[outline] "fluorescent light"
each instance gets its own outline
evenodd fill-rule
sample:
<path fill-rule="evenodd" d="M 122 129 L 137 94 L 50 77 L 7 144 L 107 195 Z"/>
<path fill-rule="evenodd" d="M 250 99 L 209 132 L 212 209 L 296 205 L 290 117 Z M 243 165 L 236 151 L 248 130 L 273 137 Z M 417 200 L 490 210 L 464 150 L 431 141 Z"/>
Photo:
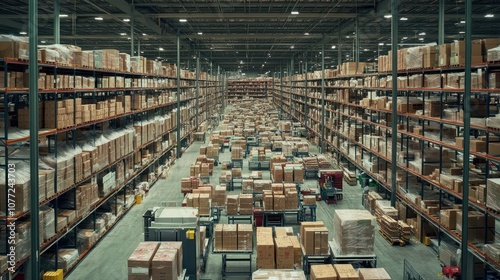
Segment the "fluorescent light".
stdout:
<path fill-rule="evenodd" d="M 44 44 L 47 42 L 42 40 L 41 43 Z"/>
<path fill-rule="evenodd" d="M 199 32 L 196 34 L 200 35 L 203 35 L 203 32 Z"/>
<path fill-rule="evenodd" d="M 462 24 L 465 24 L 466 22 L 467 21 L 463 20 L 459 22 Z"/>
<path fill-rule="evenodd" d="M 346 36 L 347 39 L 351 38 L 349 37 L 351 36 Z"/>
<path fill-rule="evenodd" d="M 23 31 L 19 32 L 20 35 L 27 35 L 27 32 Z"/>
<path fill-rule="evenodd" d="M 125 22 L 130 22 L 130 19 L 126 18 L 122 20 Z"/>
<path fill-rule="evenodd" d="M 392 15 L 390 14 L 386 14 L 388 15 L 384 15 L 384 18 L 388 18 L 386 19 L 392 18 Z"/>
<path fill-rule="evenodd" d="M 129 40 L 131 40 L 131 37 L 126 38 Z"/>
<path fill-rule="evenodd" d="M 144 51 L 141 51 L 141 54 L 144 54 Z"/>
<path fill-rule="evenodd" d="M 69 16 L 66 14 L 60 14 L 59 17 L 62 18 L 66 18 Z"/>
<path fill-rule="evenodd" d="M 308 36 L 311 35 L 307 32 L 303 34 L 306 36 Z"/>
<path fill-rule="evenodd" d="M 492 18 L 495 16 L 492 14 L 487 14 L 483 17 L 488 18 Z"/>
<path fill-rule="evenodd" d="M 402 21 L 406 21 L 409 19 L 405 17 L 401 17 L 400 20 Z"/>
<path fill-rule="evenodd" d="M 375 61 L 378 61 L 378 58 L 375 58 Z"/>
<path fill-rule="evenodd" d="M 421 36 L 425 36 L 427 34 L 424 32 L 422 32 L 417 35 Z"/>
<path fill-rule="evenodd" d="M 379 43 L 379 46 L 383 46 L 385 44 L 383 43 Z"/>
<path fill-rule="evenodd" d="M 159 47 L 158 49 L 159 51 L 163 51 L 165 50 L 161 47 Z"/>
<path fill-rule="evenodd" d="M 179 22 L 187 22 L 187 19 L 179 19 Z"/>
<path fill-rule="evenodd" d="M 405 40 L 409 38 L 408 37 L 404 37 L 401 39 Z"/>
<path fill-rule="evenodd" d="M 369 49 L 363 49 L 363 51 L 369 51 Z"/>
<path fill-rule="evenodd" d="M 289 48 L 294 49 L 294 46 L 293 45 Z"/>
<path fill-rule="evenodd" d="M 142 33 L 143 36 L 147 36 L 147 34 L 146 33 Z"/>
<path fill-rule="evenodd" d="M 297 11 L 292 11 L 291 14 L 293 15 L 297 15 L 300 13 Z"/>
<path fill-rule="evenodd" d="M 459 31 L 460 34 L 465 34 L 465 31 Z"/>
<path fill-rule="evenodd" d="M 95 17 L 95 20 L 101 21 L 104 19 L 101 17 Z"/>
<path fill-rule="evenodd" d="M 128 35 L 125 33 L 120 33 L 121 37 L 122 36 Z"/>
<path fill-rule="evenodd" d="M 425 39 L 423 38 L 419 38 L 420 41 L 423 41 Z"/>
<path fill-rule="evenodd" d="M 337 47 L 334 45 L 330 48 L 335 49 Z"/>

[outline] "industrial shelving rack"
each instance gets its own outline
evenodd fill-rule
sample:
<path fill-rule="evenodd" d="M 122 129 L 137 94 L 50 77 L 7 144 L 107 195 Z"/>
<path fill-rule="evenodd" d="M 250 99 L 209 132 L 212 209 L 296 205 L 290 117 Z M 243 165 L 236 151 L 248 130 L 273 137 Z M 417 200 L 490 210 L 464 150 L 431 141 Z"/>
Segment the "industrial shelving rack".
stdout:
<path fill-rule="evenodd" d="M 228 98 L 240 98 L 247 97 L 268 98 L 268 91 L 273 90 L 273 84 L 272 79 L 239 79 L 235 80 L 229 79 L 228 82 Z"/>
<path fill-rule="evenodd" d="M 447 87 L 442 80 L 438 80 L 438 86 L 424 87 L 424 80 L 464 72 L 464 66 L 398 71 L 398 78 L 403 79 L 422 74 L 422 82 L 413 88 L 397 88 L 397 108 L 397 200 L 405 218 L 413 218 L 420 226 L 420 232 L 415 234 L 423 241 L 425 235 L 436 235 L 438 243 L 445 242 L 458 246 L 463 240 L 456 230 L 451 230 L 440 221 L 439 210 L 450 208 L 452 204 L 461 204 L 464 198 L 460 190 L 437 179 L 434 173 L 445 175 L 452 166 L 460 167 L 469 163 L 473 164 L 468 177 L 473 187 L 483 183 L 487 194 L 487 179 L 499 177 L 500 156 L 489 151 L 490 143 L 497 141 L 500 129 L 487 124 L 486 119 L 498 111 L 499 89 L 490 89 L 487 78 L 481 88 L 471 90 L 471 116 L 476 118 L 471 122 L 471 136 L 480 137 L 486 142 L 485 150 L 470 150 L 470 159 L 463 159 L 464 148 L 455 142 L 455 137 L 463 137 L 463 119 L 464 89 Z M 334 161 L 349 168 L 363 171 L 376 181 L 380 187 L 379 191 L 389 194 L 392 190 L 391 179 L 391 165 L 392 109 L 385 105 L 391 101 L 391 87 L 380 86 L 380 81 L 387 81 L 391 75 L 387 73 L 360 74 L 323 79 L 312 78 L 312 73 L 308 73 L 306 77 L 299 80 L 297 76 L 285 77 L 273 92 L 273 102 L 286 113 L 307 127 L 314 136 L 316 144 L 324 145 L 324 151 L 330 152 Z M 486 254 L 483 248 L 485 243 L 491 243 L 493 237 L 498 237 L 498 232 L 487 223 L 493 218 L 498 222 L 500 218 L 497 211 L 486 206 L 484 198 L 468 196 L 469 207 L 485 216 L 484 235 L 468 242 L 468 250 L 475 258 L 475 262 L 486 264 L 481 276 L 500 272 L 500 264 Z M 489 73 L 498 72 L 500 67 L 499 63 L 484 63 L 472 66 L 472 72 L 488 77 Z M 437 200 L 438 213 L 429 211 L 421 201 Z M 424 160 L 415 161 L 415 153 Z M 450 117 L 452 111 L 456 114 L 456 118 Z"/>
<path fill-rule="evenodd" d="M 39 152 L 56 163 L 52 167 L 54 180 L 45 187 L 52 190 L 48 197 L 40 196 L 39 206 L 53 208 L 54 228 L 55 235 L 40 240 L 41 271 L 54 270 L 60 267 L 61 260 L 57 253 L 62 248 L 78 249 L 78 258 L 71 266 L 66 267 L 65 273 L 70 271 L 135 203 L 134 187 L 140 182 L 147 181 L 151 187 L 160 177 L 159 167 L 173 162 L 181 145 L 188 146 L 192 141 L 191 136 L 216 108 L 216 104 L 222 103 L 223 87 L 221 75 L 214 76 L 198 71 L 189 77 L 187 70 L 182 70 L 182 76 L 167 76 L 73 67 L 68 65 L 43 64 L 38 63 L 39 72 L 54 75 L 55 80 L 61 75 L 66 75 L 73 80 L 81 76 L 94 79 L 94 88 L 50 88 L 37 91 L 41 117 L 44 113 L 41 105 L 48 101 L 55 101 L 54 116 L 54 128 L 40 128 L 39 137 L 40 146 L 45 148 Z M 14 74 L 27 71 L 29 62 L 5 58 L 0 60 L 0 69 L 5 74 L 2 81 L 5 87 L 0 90 L 2 102 L 3 125 L 0 139 L 2 154 L 2 176 L 9 178 L 9 167 L 17 166 L 19 168 L 29 160 L 29 154 L 22 150 L 29 144 L 29 130 L 18 128 L 20 120 L 20 110 L 31 106 L 28 100 L 29 92 L 27 88 L 9 87 L 8 73 Z M 60 168 L 58 160 L 62 146 L 71 151 L 86 144 L 96 145 L 101 135 L 106 135 L 110 132 L 122 132 L 128 129 L 133 133 L 135 139 L 120 154 L 115 150 L 104 152 L 110 157 L 102 167 L 92 163 L 94 169 L 88 174 L 74 178 L 68 186 L 61 188 L 61 180 L 66 175 L 58 174 Z M 112 99 L 118 97 L 132 104 L 119 103 L 124 107 L 119 113 L 98 119 L 94 117 L 91 121 L 77 122 L 77 99 L 89 104 Z M 77 198 L 78 193 L 84 184 L 93 184 L 102 188 L 104 176 L 115 172 L 121 168 L 123 175 L 120 181 L 114 176 L 113 184 L 111 188 L 96 195 L 89 205 L 79 205 Z M 4 233 L 7 225 L 29 222 L 31 213 L 29 207 L 20 211 L 7 209 L 9 192 L 4 184 L 2 192 L 1 227 Z M 95 234 L 95 241 L 84 249 L 78 239 L 78 230 L 91 225 L 91 229 L 96 230 L 98 214 L 110 211 L 115 217 L 115 221 L 102 231 Z M 29 232 L 22 232 L 25 240 L 17 239 L 15 272 L 4 271 L 0 272 L 1 277 L 12 277 L 24 271 L 23 266 L 30 255 Z M 74 110 L 66 116 L 73 120 L 67 126 L 58 126 L 58 110 L 57 101 L 71 101 Z M 113 79 L 130 79 L 131 84 L 120 88 L 102 88 L 102 78 Z M 73 218 L 62 228 L 58 228 L 58 212 L 64 209 L 75 210 Z M 144 136 L 148 131 L 134 131 L 134 127 L 138 127 L 152 121 L 156 121 L 154 131 L 149 131 L 149 138 Z M 1 254 L 7 255 L 9 246 L 8 240 L 2 238 L 0 242 Z M 146 79 L 162 85 L 155 87 L 144 87 Z M 163 119 L 168 115 L 172 117 L 169 123 Z M 115 148 L 119 149 L 123 142 L 116 142 Z M 147 159 L 141 158 L 142 153 L 150 155 Z M 29 205 L 29 193 L 24 195 L 28 198 L 24 203 Z M 177 115 L 181 126 L 175 125 Z M 130 110 L 126 110 L 126 105 L 130 105 Z M 164 123 L 158 123 L 159 117 Z M 138 99 L 141 104 L 135 104 Z"/>

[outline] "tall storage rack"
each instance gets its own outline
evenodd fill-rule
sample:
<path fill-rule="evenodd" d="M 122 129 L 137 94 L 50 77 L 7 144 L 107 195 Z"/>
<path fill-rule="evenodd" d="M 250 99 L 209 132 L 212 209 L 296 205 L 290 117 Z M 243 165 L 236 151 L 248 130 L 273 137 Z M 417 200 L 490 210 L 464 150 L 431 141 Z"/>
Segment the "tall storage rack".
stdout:
<path fill-rule="evenodd" d="M 268 97 L 268 91 L 273 90 L 273 84 L 272 79 L 239 79 L 237 80 L 228 80 L 228 97 L 229 99 L 233 98 L 254 97 L 260 98 L 264 98 Z"/>
<path fill-rule="evenodd" d="M 72 67 L 67 65 L 39 64 L 40 75 L 54 77 L 39 92 L 39 98 L 40 192 L 40 250 L 42 271 L 65 267 L 64 274 L 72 269 L 135 203 L 134 188 L 141 182 L 151 186 L 160 178 L 164 165 L 172 163 L 175 156 L 176 134 L 176 118 L 180 114 L 181 128 L 181 140 L 188 142 L 197 125 L 207 120 L 203 113 L 195 124 L 195 108 L 197 103 L 201 112 L 211 112 L 215 110 L 215 103 L 203 102 L 202 99 L 220 101 L 223 95 L 221 78 L 208 75 L 199 85 L 200 90 L 197 95 L 194 75 L 183 70 L 180 81 L 181 111 L 177 112 L 177 77 Z M 0 59 L 0 68 L 4 87 L 0 89 L 3 116 L 1 133 L 2 161 L 1 177 L 8 178 L 15 170 L 15 208 L 11 209 L 12 202 L 8 200 L 10 191 L 1 186 L 1 227 L 4 234 L 9 223 L 16 223 L 15 273 L 11 274 L 7 271 L 0 272 L 2 279 L 19 273 L 30 254 L 29 214 L 30 184 L 27 146 L 29 137 L 28 126 L 28 89 L 10 85 L 28 69 L 28 62 L 9 59 Z M 0 241 L 1 254 L 8 254 L 10 246 L 7 239 Z M 84 89 L 81 84 L 83 78 L 90 85 Z"/>
<path fill-rule="evenodd" d="M 452 87 L 439 77 L 451 77 L 464 72 L 464 67 L 452 67 L 398 71 L 398 79 L 403 80 L 418 78 L 412 88 L 398 88 L 397 122 L 398 126 L 397 199 L 401 219 L 405 219 L 420 230 L 414 234 L 423 242 L 425 236 L 435 236 L 439 245 L 443 242 L 454 245 L 455 250 L 462 240 L 460 233 L 443 219 L 439 212 L 462 202 L 460 174 L 456 173 L 463 165 L 463 107 L 464 90 Z M 386 105 L 391 101 L 390 73 L 361 74 L 326 78 L 323 88 L 321 79 L 314 79 L 309 72 L 309 86 L 304 85 L 304 77 L 286 77 L 273 92 L 274 103 L 304 125 L 306 121 L 301 117 L 309 115 L 310 123 L 307 127 L 315 136 L 316 144 L 324 143 L 327 151 L 331 152 L 333 160 L 351 170 L 356 168 L 366 173 L 383 188 L 378 191 L 391 193 L 391 130 L 392 110 Z M 500 89 L 490 89 L 487 76 L 500 70 L 499 63 L 484 63 L 473 66 L 472 73 L 484 75 L 483 86 L 472 90 L 471 109 L 471 135 L 484 142 L 471 145 L 471 162 L 469 205 L 483 217 L 484 224 L 476 228 L 469 227 L 469 233 L 473 230 L 481 233 L 469 238 L 468 247 L 478 264 L 486 264 L 477 276 L 484 277 L 490 273 L 498 276 L 500 272 L 500 263 L 486 254 L 484 245 L 498 239 L 499 232 L 494 229 L 500 218 L 497 209 L 491 207 L 488 199 L 489 179 L 499 178 L 500 154 L 497 148 L 500 131 L 492 116 L 498 112 Z M 321 115 L 325 112 L 323 135 Z M 325 89 L 325 100 L 321 98 L 321 89 Z M 489 199 L 497 200 L 495 193 Z M 324 100 L 325 106 L 320 106 Z"/>

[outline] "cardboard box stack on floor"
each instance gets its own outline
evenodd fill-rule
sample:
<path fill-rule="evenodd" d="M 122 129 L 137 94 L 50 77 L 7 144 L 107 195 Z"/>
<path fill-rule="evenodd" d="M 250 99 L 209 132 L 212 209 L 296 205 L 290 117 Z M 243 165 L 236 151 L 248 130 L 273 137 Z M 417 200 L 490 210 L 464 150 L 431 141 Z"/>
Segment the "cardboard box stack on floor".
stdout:
<path fill-rule="evenodd" d="M 239 213 L 242 215 L 251 215 L 253 212 L 253 195 L 251 194 L 240 194 L 239 197 Z"/>
<path fill-rule="evenodd" d="M 276 211 L 290 210 L 294 210 L 298 209 L 298 195 L 295 184 L 290 184 L 273 183 L 271 186 L 271 191 L 267 190 L 263 191 L 264 210 L 269 211 L 275 210 Z"/>
<path fill-rule="evenodd" d="M 237 225 L 235 224 L 217 224 L 214 231 L 214 251 L 253 251 L 253 229 L 252 225 L 242 224 Z"/>
<path fill-rule="evenodd" d="M 324 225 L 322 221 L 316 222 L 302 222 L 300 229 L 300 241 L 306 255 L 324 255 L 329 254 L 328 237 L 328 229 Z"/>
<path fill-rule="evenodd" d="M 374 237 L 376 222 L 374 217 L 366 210 L 336 210 L 334 216 L 333 227 L 333 241 L 337 252 L 333 252 L 338 255 L 370 255 L 374 254 Z"/>
<path fill-rule="evenodd" d="M 226 208 L 227 214 L 232 215 L 234 215 L 238 213 L 238 206 L 239 196 L 237 195 L 227 195 L 226 206 Z"/>
<path fill-rule="evenodd" d="M 293 245 L 290 239 L 286 236 L 282 236 L 280 237 L 276 237 L 274 240 L 275 244 L 276 256 L 276 268 L 279 269 L 292 269 L 294 265 L 294 252 Z"/>
<path fill-rule="evenodd" d="M 147 280 L 176 279 L 179 277 L 182 272 L 182 242 L 141 242 L 128 259 L 128 280 Z"/>
<path fill-rule="evenodd" d="M 310 279 L 313 280 L 338 280 L 338 276 L 332 264 L 325 264 L 321 265 L 311 265 L 310 270 Z"/>
<path fill-rule="evenodd" d="M 212 200 L 212 205 L 215 206 L 224 206 L 226 201 L 226 188 L 227 187 L 218 185 L 213 189 Z"/>

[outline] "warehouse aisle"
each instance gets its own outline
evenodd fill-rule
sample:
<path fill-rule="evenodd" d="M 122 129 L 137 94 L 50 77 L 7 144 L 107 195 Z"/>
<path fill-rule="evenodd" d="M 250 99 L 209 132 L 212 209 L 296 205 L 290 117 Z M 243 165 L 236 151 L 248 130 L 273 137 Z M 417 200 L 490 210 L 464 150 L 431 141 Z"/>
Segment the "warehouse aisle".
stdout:
<path fill-rule="evenodd" d="M 127 265 L 127 259 L 137 246 L 139 242 L 143 241 L 143 221 L 142 216 L 148 208 L 156 206 L 161 202 L 176 201 L 180 207 L 184 195 L 180 192 L 180 182 L 182 177 L 189 177 L 189 165 L 195 162 L 196 158 L 199 154 L 199 148 L 204 142 L 194 142 L 184 153 L 171 169 L 167 179 L 160 179 L 151 189 L 140 205 L 135 205 L 115 226 L 89 254 L 83 259 L 66 279 L 72 280 L 105 279 L 109 280 L 116 279 L 124 280 L 128 278 Z"/>

